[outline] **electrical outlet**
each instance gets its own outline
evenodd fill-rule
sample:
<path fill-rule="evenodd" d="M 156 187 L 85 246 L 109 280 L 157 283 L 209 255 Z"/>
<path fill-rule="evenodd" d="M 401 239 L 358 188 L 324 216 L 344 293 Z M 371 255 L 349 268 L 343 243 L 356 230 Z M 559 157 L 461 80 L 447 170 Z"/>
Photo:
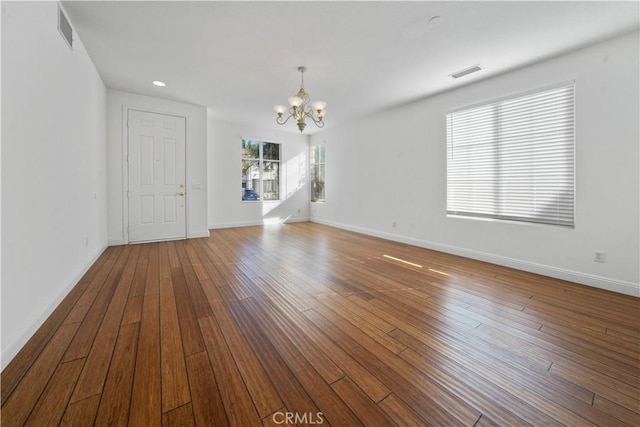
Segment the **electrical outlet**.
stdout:
<path fill-rule="evenodd" d="M 595 250 L 594 253 L 594 262 L 604 263 L 605 261 L 605 252 L 600 250 Z"/>

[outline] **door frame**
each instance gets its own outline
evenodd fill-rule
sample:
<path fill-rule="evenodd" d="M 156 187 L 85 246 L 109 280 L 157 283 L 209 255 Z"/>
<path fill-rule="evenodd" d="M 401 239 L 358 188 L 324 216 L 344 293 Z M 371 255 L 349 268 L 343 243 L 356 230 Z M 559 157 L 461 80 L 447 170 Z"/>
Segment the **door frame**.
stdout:
<path fill-rule="evenodd" d="M 166 115 L 182 118 L 185 120 L 185 188 L 187 193 L 185 196 L 185 238 L 189 237 L 189 198 L 190 181 L 188 156 L 189 148 L 189 117 L 183 114 L 169 111 L 152 109 L 147 107 L 140 107 L 126 104 L 122 106 L 122 114 L 121 118 L 122 124 L 121 152 L 122 178 L 122 220 L 123 228 L 122 232 L 124 244 L 130 244 L 129 231 L 129 199 L 128 195 L 129 183 L 129 165 L 128 161 L 129 147 L 129 136 L 128 115 L 130 110 L 133 110 L 155 114 Z M 157 241 L 181 240 L 184 238 L 177 238 L 175 239 L 162 239 Z M 134 244 L 152 242 L 150 240 L 143 242 L 133 242 Z"/>

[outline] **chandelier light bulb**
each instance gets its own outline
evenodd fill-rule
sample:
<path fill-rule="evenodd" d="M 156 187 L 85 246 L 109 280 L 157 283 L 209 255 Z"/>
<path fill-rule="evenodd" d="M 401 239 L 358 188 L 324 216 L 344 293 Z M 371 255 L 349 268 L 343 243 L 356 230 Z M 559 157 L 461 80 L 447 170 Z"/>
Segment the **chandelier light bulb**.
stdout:
<path fill-rule="evenodd" d="M 293 107 L 299 107 L 303 103 L 302 99 L 296 96 L 292 97 L 291 96 L 288 100 L 289 104 Z"/>
<path fill-rule="evenodd" d="M 313 109 L 316 111 L 322 111 L 326 109 L 326 102 L 322 101 L 317 101 L 313 103 Z"/>
<path fill-rule="evenodd" d="M 276 105 L 274 106 L 274 110 L 278 115 L 282 115 L 286 111 L 286 107 L 282 105 Z"/>

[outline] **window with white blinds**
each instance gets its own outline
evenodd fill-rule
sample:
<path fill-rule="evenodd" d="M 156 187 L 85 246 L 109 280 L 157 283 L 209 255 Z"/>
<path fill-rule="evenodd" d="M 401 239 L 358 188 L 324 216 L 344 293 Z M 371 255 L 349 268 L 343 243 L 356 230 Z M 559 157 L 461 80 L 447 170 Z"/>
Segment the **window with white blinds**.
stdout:
<path fill-rule="evenodd" d="M 574 161 L 575 132 L 574 125 L 574 84 L 573 82 L 524 95 L 452 112 L 446 115 L 447 135 L 447 214 L 549 224 L 574 227 L 574 196 L 575 192 Z"/>

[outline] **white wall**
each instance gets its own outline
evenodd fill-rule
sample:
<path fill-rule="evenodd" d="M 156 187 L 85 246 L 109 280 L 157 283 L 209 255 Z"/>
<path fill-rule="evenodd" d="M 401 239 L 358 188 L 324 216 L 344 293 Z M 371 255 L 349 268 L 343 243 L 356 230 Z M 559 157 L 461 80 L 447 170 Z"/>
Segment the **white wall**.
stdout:
<path fill-rule="evenodd" d="M 637 32 L 534 65 L 369 117 L 355 123 L 322 132 L 311 137 L 311 145 L 326 141 L 326 203 L 311 203 L 311 218 L 315 221 L 566 279 L 639 296 L 639 113 L 639 50 Z M 576 80 L 576 229 L 493 221 L 453 218 L 446 217 L 446 147 L 445 114 L 449 110 L 569 80 Z M 606 263 L 593 262 L 593 253 L 596 249 L 606 251 Z"/>
<path fill-rule="evenodd" d="M 129 243 L 126 229 L 127 207 L 124 203 L 123 195 L 126 190 L 126 177 L 125 158 L 127 150 L 126 120 L 127 110 L 133 108 L 152 112 L 186 117 L 187 123 L 186 159 L 187 167 L 186 187 L 187 191 L 187 237 L 192 238 L 209 236 L 207 225 L 207 136 L 206 109 L 200 106 L 151 97 L 115 90 L 108 90 L 107 138 L 108 142 L 108 227 L 109 245 Z"/>
<path fill-rule="evenodd" d="M 209 117 L 207 130 L 209 149 L 208 167 L 209 181 L 209 228 L 217 228 L 276 223 L 287 221 L 295 221 L 308 220 L 310 193 L 308 182 L 308 136 L 289 132 L 269 130 L 220 121 Z M 241 142 L 243 138 L 262 140 L 281 143 L 281 190 L 282 200 L 278 202 L 241 201 Z"/>
<path fill-rule="evenodd" d="M 107 244 L 106 203 L 106 88 L 77 37 L 72 52 L 57 31 L 57 2 L 2 2 L 2 305 L 2 369 L 10 361 L 105 248 Z"/>

